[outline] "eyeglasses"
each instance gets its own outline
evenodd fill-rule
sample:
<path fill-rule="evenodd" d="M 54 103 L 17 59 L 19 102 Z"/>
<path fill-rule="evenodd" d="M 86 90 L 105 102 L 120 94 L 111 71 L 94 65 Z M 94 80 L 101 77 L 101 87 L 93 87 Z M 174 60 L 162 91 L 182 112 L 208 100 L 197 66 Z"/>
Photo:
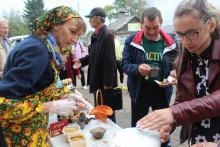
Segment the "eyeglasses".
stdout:
<path fill-rule="evenodd" d="M 182 41 L 185 35 L 188 39 L 193 40 L 194 40 L 198 38 L 198 35 L 201 30 L 209 23 L 209 19 L 201 28 L 194 32 L 188 32 L 183 34 L 181 33 L 176 33 L 175 36 L 178 41 Z"/>

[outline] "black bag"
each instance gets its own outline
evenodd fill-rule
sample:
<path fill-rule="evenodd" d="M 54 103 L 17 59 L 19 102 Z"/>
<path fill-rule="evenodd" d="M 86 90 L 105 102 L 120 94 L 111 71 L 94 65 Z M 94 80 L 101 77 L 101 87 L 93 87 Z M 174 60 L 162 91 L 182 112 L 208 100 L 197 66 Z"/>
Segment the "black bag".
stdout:
<path fill-rule="evenodd" d="M 102 92 L 103 100 L 103 104 L 108 106 L 112 108 L 112 110 L 121 110 L 123 107 L 122 92 L 123 91 L 119 88 L 114 88 L 116 89 L 103 90 Z M 96 93 L 94 93 L 94 100 L 95 106 L 97 106 L 96 101 Z M 100 101 L 100 93 L 98 96 L 98 101 L 99 99 L 98 103 L 102 103 Z"/>

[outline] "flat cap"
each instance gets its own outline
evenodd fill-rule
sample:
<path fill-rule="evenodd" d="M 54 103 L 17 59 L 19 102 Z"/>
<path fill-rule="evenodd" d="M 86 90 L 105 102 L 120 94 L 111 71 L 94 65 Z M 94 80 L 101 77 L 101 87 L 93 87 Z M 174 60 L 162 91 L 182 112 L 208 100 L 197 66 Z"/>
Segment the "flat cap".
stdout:
<path fill-rule="evenodd" d="M 105 19 L 106 15 L 106 14 L 103 8 L 100 7 L 96 7 L 92 9 L 90 13 L 91 14 L 86 15 L 85 17 L 89 18 L 93 16 L 97 16 L 104 17 Z"/>

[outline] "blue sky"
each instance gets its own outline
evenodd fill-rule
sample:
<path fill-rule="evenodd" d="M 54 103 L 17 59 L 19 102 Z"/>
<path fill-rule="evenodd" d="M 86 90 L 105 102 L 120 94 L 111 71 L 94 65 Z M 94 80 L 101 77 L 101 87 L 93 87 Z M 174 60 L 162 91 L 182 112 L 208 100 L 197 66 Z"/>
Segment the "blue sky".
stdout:
<path fill-rule="evenodd" d="M 107 5 L 111 5 L 116 0 L 73 0 L 75 1 L 67 0 L 44 0 L 45 6 L 46 9 L 50 9 L 57 6 L 63 5 L 67 5 L 73 7 L 77 12 L 79 9 L 79 13 L 83 18 L 87 24 L 88 31 L 93 30 L 88 23 L 89 19 L 83 16 L 88 15 L 92 8 L 99 6 L 99 7 L 103 7 Z M 172 24 L 172 20 L 174 11 L 176 7 L 180 2 L 182 0 L 151 0 L 152 2 L 152 6 L 154 6 L 161 10 L 163 19 L 164 19 L 163 24 L 165 25 Z M 23 13 L 24 6 L 24 2 L 22 2 L 26 0 L 6 0 L 3 2 L 5 3 L 0 5 L 0 17 L 2 14 L 2 10 L 9 12 L 11 8 L 12 9 L 17 10 Z M 214 6 L 220 9 L 220 1 L 218 0 L 209 0 Z M 107 19 L 106 23 L 107 25 L 110 23 Z"/>

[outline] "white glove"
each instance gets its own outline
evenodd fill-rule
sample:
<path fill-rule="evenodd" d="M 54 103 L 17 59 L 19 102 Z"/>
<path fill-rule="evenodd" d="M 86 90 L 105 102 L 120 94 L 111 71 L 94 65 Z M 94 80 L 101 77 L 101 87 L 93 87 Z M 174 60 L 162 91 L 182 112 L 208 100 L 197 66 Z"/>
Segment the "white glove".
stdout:
<path fill-rule="evenodd" d="M 64 100 L 52 101 L 52 104 L 49 110 L 49 111 L 51 115 L 55 114 L 67 116 L 70 114 L 73 114 L 73 110 L 76 110 L 77 109 L 76 104 L 76 102 L 74 101 L 70 101 L 67 99 Z"/>
<path fill-rule="evenodd" d="M 82 98 L 82 94 L 77 90 L 75 90 L 75 94 L 81 96 Z"/>
<path fill-rule="evenodd" d="M 75 101 L 77 109 L 77 110 L 81 111 L 82 110 L 87 110 L 87 109 L 92 107 L 90 103 L 86 101 L 83 97 L 76 94 L 69 94 L 68 100 L 71 101 Z"/>

